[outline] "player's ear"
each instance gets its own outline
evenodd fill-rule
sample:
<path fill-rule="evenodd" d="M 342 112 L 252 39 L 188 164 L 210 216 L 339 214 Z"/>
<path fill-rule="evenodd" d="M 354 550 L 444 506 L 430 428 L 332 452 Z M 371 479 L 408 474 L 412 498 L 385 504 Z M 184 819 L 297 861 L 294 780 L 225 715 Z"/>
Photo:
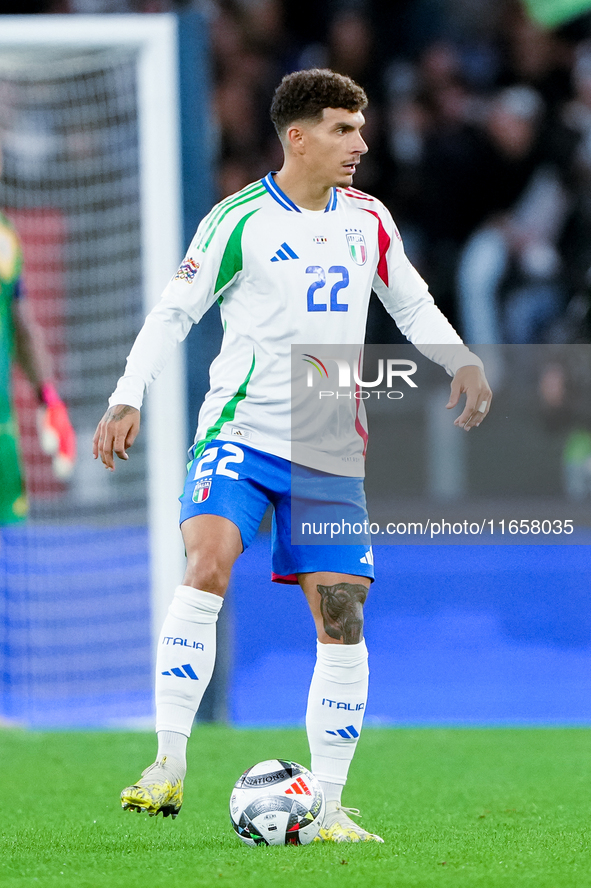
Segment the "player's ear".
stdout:
<path fill-rule="evenodd" d="M 285 133 L 284 142 L 285 147 L 297 154 L 301 154 L 304 147 L 305 135 L 304 128 L 299 124 L 296 123 L 289 126 Z"/>

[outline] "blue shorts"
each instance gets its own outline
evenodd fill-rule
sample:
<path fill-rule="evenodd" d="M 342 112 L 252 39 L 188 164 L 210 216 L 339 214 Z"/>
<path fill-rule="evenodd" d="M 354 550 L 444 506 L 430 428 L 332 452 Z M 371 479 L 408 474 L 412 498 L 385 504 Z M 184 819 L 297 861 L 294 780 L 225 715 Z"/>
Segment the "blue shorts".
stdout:
<path fill-rule="evenodd" d="M 227 518 L 239 528 L 244 550 L 252 543 L 267 507 L 271 503 L 274 509 L 272 531 L 272 569 L 274 582 L 297 583 L 297 574 L 325 571 L 374 578 L 373 560 L 369 534 L 363 535 L 356 544 L 293 545 L 292 540 L 292 484 L 296 484 L 297 496 L 307 517 L 313 520 L 314 516 L 324 518 L 327 505 L 333 511 L 339 500 L 349 516 L 353 508 L 356 520 L 368 522 L 362 479 L 333 476 L 300 466 L 294 467 L 290 461 L 232 442 L 217 439 L 208 444 L 200 455 L 190 463 L 181 502 L 180 523 L 195 515 L 212 514 Z M 312 501 L 302 502 L 302 494 L 305 489 L 310 491 Z M 331 490 L 328 505 L 326 494 L 327 483 Z M 310 482 L 307 487 L 303 481 L 307 478 Z M 292 468 L 296 470 L 294 483 Z"/>

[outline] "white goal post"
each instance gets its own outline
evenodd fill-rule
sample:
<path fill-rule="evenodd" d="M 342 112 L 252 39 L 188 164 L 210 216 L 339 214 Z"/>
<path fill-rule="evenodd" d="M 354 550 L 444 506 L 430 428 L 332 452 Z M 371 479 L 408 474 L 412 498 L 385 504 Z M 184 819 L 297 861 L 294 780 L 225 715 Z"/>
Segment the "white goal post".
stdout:
<path fill-rule="evenodd" d="M 139 142 L 139 183 L 141 214 L 141 257 L 144 313 L 153 307 L 182 257 L 180 142 L 178 68 L 178 19 L 170 14 L 152 15 L 94 15 L 0 16 L 0 54 L 4 56 L 20 52 L 34 53 L 40 47 L 54 55 L 91 52 L 103 49 L 132 51 L 135 55 Z M 148 515 L 150 540 L 152 621 L 154 637 L 159 629 L 175 585 L 182 580 L 184 557 L 178 526 L 178 500 L 185 478 L 186 410 L 184 350 L 179 348 L 148 394 L 144 429 L 147 453 Z M 123 474 L 128 466 L 119 464 L 116 471 Z M 110 391 L 105 391 L 105 404 Z"/>

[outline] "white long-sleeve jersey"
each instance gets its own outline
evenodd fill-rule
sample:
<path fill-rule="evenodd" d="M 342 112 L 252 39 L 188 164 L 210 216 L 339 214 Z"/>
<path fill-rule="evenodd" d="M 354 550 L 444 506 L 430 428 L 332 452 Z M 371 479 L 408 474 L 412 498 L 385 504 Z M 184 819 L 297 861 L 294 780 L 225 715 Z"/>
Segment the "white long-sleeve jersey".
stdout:
<path fill-rule="evenodd" d="M 391 215 L 380 201 L 355 189 L 333 188 L 325 211 L 316 212 L 297 207 L 279 188 L 271 174 L 217 204 L 202 222 L 179 269 L 166 288 L 158 305 L 151 311 L 130 352 L 124 374 L 108 403 L 141 407 L 144 392 L 163 367 L 172 351 L 215 301 L 219 303 L 224 332 L 221 350 L 210 367 L 210 388 L 201 407 L 195 440 L 197 456 L 213 438 L 240 440 L 248 446 L 320 469 L 356 476 L 363 475 L 364 434 L 358 408 L 351 416 L 350 433 L 341 437 L 342 460 L 323 454 L 323 445 L 309 441 L 298 447 L 297 458 L 292 455 L 291 388 L 291 347 L 295 344 L 359 344 L 364 340 L 369 300 L 373 288 L 405 336 L 452 376 L 460 366 L 482 363 L 463 345 L 457 333 L 435 305 L 424 281 L 409 262 Z"/>

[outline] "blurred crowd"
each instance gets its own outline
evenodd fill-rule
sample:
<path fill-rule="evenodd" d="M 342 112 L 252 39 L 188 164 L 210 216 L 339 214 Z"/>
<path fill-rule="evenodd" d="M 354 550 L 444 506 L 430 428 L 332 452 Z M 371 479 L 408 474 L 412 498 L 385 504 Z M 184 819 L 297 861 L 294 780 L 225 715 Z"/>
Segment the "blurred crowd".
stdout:
<path fill-rule="evenodd" d="M 370 99 L 365 133 L 370 149 L 356 173 L 355 186 L 381 198 L 391 210 L 401 230 L 408 255 L 427 281 L 438 304 L 469 342 L 590 342 L 591 330 L 591 13 L 551 30 L 536 24 L 521 0 L 309 0 L 198 0 L 183 4 L 169 0 L 30 0 L 39 12 L 152 12 L 198 8 L 210 21 L 213 52 L 214 102 L 218 151 L 218 197 L 222 198 L 281 165 L 281 150 L 268 115 L 273 90 L 284 73 L 303 67 L 326 66 L 351 76 L 364 86 Z M 380 343 L 397 337 L 392 322 L 377 303 L 370 312 L 369 340 Z"/>

